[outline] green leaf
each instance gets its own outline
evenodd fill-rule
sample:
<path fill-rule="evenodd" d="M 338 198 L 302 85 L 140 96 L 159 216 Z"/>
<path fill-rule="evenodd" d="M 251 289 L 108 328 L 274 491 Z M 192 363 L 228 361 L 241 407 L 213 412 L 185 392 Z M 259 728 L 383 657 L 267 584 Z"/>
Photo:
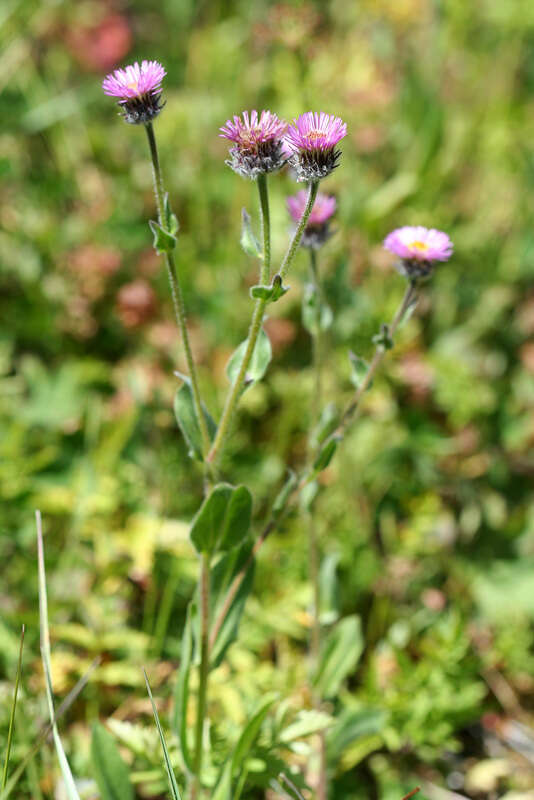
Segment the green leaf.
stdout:
<path fill-rule="evenodd" d="M 174 412 L 178 425 L 189 448 L 189 454 L 192 458 L 196 458 L 202 461 L 202 455 L 201 434 L 195 412 L 192 391 L 189 380 L 185 379 L 183 385 L 176 391 L 174 402 Z M 202 409 L 207 426 L 210 440 L 214 438 L 217 428 L 216 424 L 206 408 L 202 405 Z"/>
<path fill-rule="evenodd" d="M 342 757 L 344 753 L 352 744 L 360 739 L 378 734 L 383 730 L 388 718 L 387 712 L 381 709 L 366 708 L 358 709 L 344 709 L 337 718 L 335 724 L 328 734 L 327 743 L 329 761 L 336 762 Z"/>
<path fill-rule="evenodd" d="M 242 225 L 240 241 L 241 246 L 245 253 L 251 257 L 260 258 L 262 257 L 262 251 L 259 243 L 253 232 L 251 224 L 251 217 L 243 207 L 242 212 Z"/>
<path fill-rule="evenodd" d="M 393 348 L 394 344 L 393 340 L 390 334 L 390 330 L 388 325 L 382 322 L 379 333 L 373 336 L 372 340 L 374 344 L 381 348 L 385 350 L 389 350 Z"/>
<path fill-rule="evenodd" d="M 166 230 L 157 222 L 153 220 L 149 220 L 149 225 L 153 234 L 153 247 L 159 255 L 167 252 L 171 252 L 175 249 L 177 241 L 176 236 Z"/>
<path fill-rule="evenodd" d="M 211 574 L 211 596 L 213 604 L 213 611 L 212 618 L 216 619 L 226 599 L 227 593 L 236 575 L 246 568 L 246 572 L 237 592 L 226 612 L 211 651 L 212 668 L 216 668 L 222 661 L 228 648 L 237 638 L 239 626 L 247 599 L 253 587 L 255 564 L 251 557 L 252 543 L 248 541 L 239 548 L 236 548 L 222 557 L 212 569 Z"/>
<path fill-rule="evenodd" d="M 300 504 L 302 509 L 309 512 L 318 494 L 319 489 L 319 485 L 317 481 L 313 480 L 307 482 L 302 489 L 300 493 Z"/>
<path fill-rule="evenodd" d="M 172 766 L 165 739 L 161 726 L 156 706 L 154 702 L 151 690 L 146 672 L 143 669 L 147 690 L 151 703 L 154 717 L 162 746 L 164 757 L 164 763 L 167 774 L 172 797 L 173 800 L 181 800 L 180 794 Z"/>
<path fill-rule="evenodd" d="M 349 358 L 351 366 L 351 381 L 355 389 L 359 389 L 369 370 L 369 363 L 353 352 L 349 350 Z M 368 385 L 367 389 L 371 388 L 372 382 Z"/>
<path fill-rule="evenodd" d="M 271 286 L 261 285 L 256 285 L 251 288 L 250 293 L 252 298 L 265 300 L 268 303 L 277 301 L 281 297 L 289 291 L 290 287 L 283 286 L 281 275 L 275 275 Z"/>
<path fill-rule="evenodd" d="M 276 694 L 271 694 L 262 700 L 260 706 L 248 722 L 243 730 L 235 747 L 232 757 L 232 769 L 233 775 L 239 769 L 249 754 L 252 747 L 259 733 L 264 720 L 266 716 L 276 699 Z"/>
<path fill-rule="evenodd" d="M 289 475 L 284 485 L 274 500 L 271 511 L 272 518 L 276 521 L 278 520 L 284 511 L 291 494 L 297 483 L 297 477 L 295 472 L 289 469 Z"/>
<path fill-rule="evenodd" d="M 80 800 L 74 780 L 61 740 L 55 718 L 54 700 L 51 673 L 51 660 L 46 582 L 41 516 L 40 512 L 36 511 L 38 562 L 39 596 L 40 640 L 42 661 L 45 679 L 45 685 L 49 714 L 52 727 L 52 733 L 68 800 Z"/>
<path fill-rule="evenodd" d="M 211 800 L 232 800 L 231 790 L 232 776 L 232 764 L 231 760 L 227 760 L 221 770 L 215 789 L 211 795 Z"/>
<path fill-rule="evenodd" d="M 199 510 L 193 520 L 190 532 L 190 538 L 198 553 L 211 553 L 215 552 L 224 521 L 226 512 L 233 489 L 229 484 L 218 484 L 203 502 Z"/>
<path fill-rule="evenodd" d="M 22 626 L 19 649 L 19 654 L 12 702 L 8 732 L 4 766 L 2 775 L 1 790 L 5 789 L 7 780 L 9 763 L 13 734 L 14 725 L 17 703 L 18 693 L 22 670 L 22 662 L 25 631 L 25 625 Z"/>
<path fill-rule="evenodd" d="M 338 623 L 330 633 L 323 646 L 317 675 L 314 684 L 321 697 L 330 698 L 337 694 L 342 683 L 355 667 L 363 651 L 364 645 L 360 620 L 357 616 L 353 615 L 345 618 Z"/>
<path fill-rule="evenodd" d="M 288 744 L 294 741 L 317 733 L 331 726 L 334 722 L 333 718 L 328 714 L 324 712 L 316 710 L 304 710 L 299 713 L 296 720 L 292 723 L 280 733 L 279 740 L 281 743 Z"/>
<path fill-rule="evenodd" d="M 337 576 L 337 568 L 340 556 L 339 553 L 329 553 L 323 557 L 320 567 L 319 581 L 320 583 L 320 620 L 323 625 L 330 625 L 338 619 L 340 614 L 339 603 L 340 592 Z"/>
<path fill-rule="evenodd" d="M 192 626 L 191 618 L 192 616 L 191 605 L 188 605 L 186 620 L 182 636 L 180 665 L 174 697 L 174 703 L 173 726 L 178 738 L 184 763 L 189 771 L 193 772 L 193 764 L 190 754 L 188 743 L 188 728 L 187 715 L 189 692 L 189 681 L 193 647 Z"/>
<path fill-rule="evenodd" d="M 313 467 L 315 473 L 318 473 L 326 469 L 329 465 L 336 451 L 338 442 L 338 437 L 334 437 L 327 440 L 316 457 Z"/>
<path fill-rule="evenodd" d="M 339 415 L 335 404 L 329 403 L 322 411 L 317 425 L 311 436 L 311 440 L 314 447 L 315 448 L 324 442 L 324 440 L 334 432 L 339 422 Z"/>
<path fill-rule="evenodd" d="M 171 235 L 176 236 L 179 229 L 179 224 L 178 220 L 176 216 L 172 211 L 170 206 L 169 197 L 168 193 L 166 193 L 164 199 L 164 211 L 166 223 L 166 229 Z"/>
<path fill-rule="evenodd" d="M 269 338 L 262 327 L 259 333 L 245 378 L 245 382 L 244 389 L 261 379 L 266 371 L 272 356 L 272 350 Z M 248 339 L 240 344 L 231 357 L 226 368 L 226 373 L 231 384 L 233 384 L 238 375 L 248 344 Z"/>
<path fill-rule="evenodd" d="M 213 553 L 218 550 L 224 552 L 242 543 L 248 532 L 251 523 L 252 497 L 249 491 L 245 486 L 233 487 L 228 484 L 218 484 L 204 501 L 193 521 L 190 534 L 191 540 L 198 552 Z"/>
<path fill-rule="evenodd" d="M 121 756 L 114 738 L 101 724 L 97 723 L 93 726 L 91 742 L 91 757 L 93 772 L 102 800 L 133 800 L 134 794 L 129 775 L 129 770 Z"/>
<path fill-rule="evenodd" d="M 221 532 L 218 547 L 219 551 L 226 551 L 242 544 L 248 533 L 251 524 L 252 514 L 252 495 L 246 486 L 241 485 L 236 487 L 231 496 L 227 507 Z"/>

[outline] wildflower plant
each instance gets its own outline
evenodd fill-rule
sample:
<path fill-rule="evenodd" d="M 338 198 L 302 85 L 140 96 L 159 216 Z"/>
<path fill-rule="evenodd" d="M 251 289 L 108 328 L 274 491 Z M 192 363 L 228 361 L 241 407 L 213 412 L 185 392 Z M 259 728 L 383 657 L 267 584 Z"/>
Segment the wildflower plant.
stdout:
<path fill-rule="evenodd" d="M 204 404 L 189 339 L 185 303 L 175 258 L 179 227 L 165 188 L 153 122 L 164 107 L 161 98 L 165 68 L 156 61 L 142 61 L 108 75 L 103 82 L 103 92 L 117 99 L 125 122 L 145 126 L 152 169 L 157 219 L 150 222 L 154 247 L 165 263 L 188 372 L 176 394 L 173 410 L 192 459 L 201 464 L 204 500 L 191 522 L 190 541 L 198 555 L 198 587 L 187 613 L 175 699 L 175 729 L 178 736 L 183 777 L 177 781 L 148 680 L 147 685 L 160 738 L 172 798 L 178 798 L 183 788 L 189 800 L 208 796 L 221 800 L 239 797 L 247 782 L 246 760 L 275 698 L 268 696 L 221 759 L 212 752 L 207 760 L 211 737 L 209 706 L 210 673 L 221 661 L 237 633 L 242 609 L 252 585 L 252 567 L 264 542 L 289 514 L 300 511 L 306 520 L 310 553 L 310 579 L 313 595 L 310 646 L 310 685 L 315 711 L 321 711 L 355 664 L 359 655 L 356 618 L 343 619 L 337 630 L 327 630 L 320 616 L 320 551 L 317 531 L 316 500 L 322 490 L 321 477 L 359 409 L 361 400 L 393 342 L 400 324 L 416 305 L 420 280 L 430 275 L 436 262 L 447 261 L 453 250 L 447 234 L 423 228 L 401 228 L 388 235 L 383 245 L 400 259 L 399 271 L 408 279 L 407 288 L 391 324 L 383 324 L 374 340 L 375 350 L 370 363 L 350 353 L 354 393 L 342 411 L 324 404 L 323 375 L 328 355 L 326 332 L 333 322 L 322 279 L 323 248 L 332 234 L 330 225 L 337 208 L 336 197 L 319 191 L 319 184 L 341 164 L 340 142 L 348 132 L 343 120 L 331 114 L 310 111 L 296 118 L 288 125 L 270 110 L 243 112 L 223 124 L 218 135 L 231 143 L 227 164 L 239 175 L 257 183 L 260 229 L 259 241 L 255 235 L 251 218 L 244 211 L 240 236 L 244 251 L 258 261 L 258 283 L 251 288 L 252 310 L 247 337 L 237 348 L 226 366 L 229 385 L 219 420 L 214 420 Z M 263 326 L 268 307 L 287 294 L 286 279 L 301 248 L 309 254 L 309 276 L 303 292 L 302 321 L 311 338 L 313 382 L 306 458 L 297 473 L 288 469 L 288 477 L 277 496 L 268 502 L 269 514 L 262 531 L 253 536 L 253 499 L 250 488 L 221 480 L 221 467 L 235 424 L 236 412 L 244 390 L 263 377 L 271 359 L 270 343 Z M 287 249 L 276 269 L 272 264 L 269 179 L 287 163 L 308 187 L 286 200 L 292 224 Z M 326 662 L 333 651 L 332 638 L 342 629 L 348 644 L 348 656 L 331 680 L 325 681 Z M 328 769 L 325 737 L 320 728 L 315 790 L 318 800 L 326 800 L 328 792 Z M 75 799 L 76 793 L 54 721 L 52 686 L 49 680 L 47 690 L 57 749 Z M 189 728 L 191 673 L 196 667 L 198 674 L 193 730 Z M 45 599 L 44 568 L 39 518 L 40 588 Z M 106 736 L 100 732 L 94 740 L 108 748 Z M 275 789 L 280 776 L 270 775 Z M 45 647 L 45 667 L 50 659 Z"/>

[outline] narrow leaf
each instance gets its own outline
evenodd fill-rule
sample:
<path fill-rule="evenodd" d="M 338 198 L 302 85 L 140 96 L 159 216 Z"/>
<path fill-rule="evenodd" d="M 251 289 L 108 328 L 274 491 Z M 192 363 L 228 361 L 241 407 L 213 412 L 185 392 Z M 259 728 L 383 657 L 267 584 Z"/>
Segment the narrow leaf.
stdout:
<path fill-rule="evenodd" d="M 360 619 L 354 615 L 345 618 L 338 623 L 330 633 L 324 644 L 321 654 L 318 672 L 314 684 L 322 697 L 328 698 L 336 695 L 342 683 L 355 667 L 363 651 L 364 644 L 361 629 Z"/>
<path fill-rule="evenodd" d="M 369 370 L 369 366 L 368 362 L 350 350 L 349 354 L 349 358 L 351 366 L 351 381 L 355 389 L 359 389 Z M 372 384 L 371 382 L 367 388 L 369 389 Z"/>
<path fill-rule="evenodd" d="M 264 720 L 266 716 L 276 699 L 276 695 L 270 695 L 261 702 L 260 706 L 244 728 L 234 749 L 232 757 L 232 773 L 235 774 L 247 757 L 258 735 Z"/>
<path fill-rule="evenodd" d="M 164 763 L 167 774 L 172 797 L 173 800 L 181 800 L 181 797 L 172 766 L 169 755 L 165 739 L 154 700 L 152 694 L 146 671 L 143 669 L 148 694 L 151 702 L 154 717 L 159 735 L 164 757 Z"/>
<path fill-rule="evenodd" d="M 322 447 L 314 463 L 313 468 L 316 473 L 318 473 L 326 469 L 329 465 L 337 449 L 338 439 L 334 437 L 328 440 Z"/>
<path fill-rule="evenodd" d="M 38 552 L 39 600 L 41 652 L 45 679 L 45 686 L 50 718 L 52 725 L 52 732 L 58 758 L 65 785 L 68 800 L 80 800 L 78 792 L 64 751 L 55 719 L 53 692 L 51 673 L 50 643 L 49 634 L 45 566 L 41 516 L 40 511 L 36 511 L 37 540 Z"/>
<path fill-rule="evenodd" d="M 255 564 L 252 560 L 249 566 L 236 594 L 227 610 L 211 650 L 212 668 L 216 668 L 221 662 L 225 655 L 228 648 L 237 638 L 240 623 L 247 599 L 253 587 Z M 214 609 L 213 618 L 216 619 L 220 610 L 225 602 L 228 590 L 234 579 L 246 566 L 250 562 L 250 558 L 252 546 L 250 542 L 246 542 L 240 547 L 229 552 L 220 559 L 212 570 L 211 579 L 211 593 Z"/>
<path fill-rule="evenodd" d="M 253 232 L 251 224 L 251 217 L 243 207 L 242 212 L 242 223 L 240 243 L 242 248 L 246 254 L 252 257 L 259 258 L 262 256 L 262 251 L 259 243 Z"/>
<path fill-rule="evenodd" d="M 202 441 L 201 434 L 195 412 L 192 391 L 189 380 L 185 379 L 183 385 L 176 391 L 174 402 L 174 412 L 179 427 L 189 448 L 190 456 L 202 461 Z M 216 424 L 211 416 L 204 406 L 202 409 L 205 418 L 210 439 L 213 440 L 217 428 Z"/>
<path fill-rule="evenodd" d="M 5 758 L 3 772 L 1 790 L 5 788 L 7 780 L 9 760 L 11 750 L 14 725 L 18 693 L 22 670 L 22 661 L 25 630 L 25 625 L 22 626 L 18 660 L 13 699 L 11 710 L 8 732 L 7 743 Z"/>
<path fill-rule="evenodd" d="M 93 727 L 91 743 L 91 758 L 94 776 L 101 795 L 101 800 L 133 800 L 134 796 L 133 788 L 130 780 L 128 767 L 123 760 L 120 754 L 119 749 L 113 736 L 100 724 L 96 723 Z"/>

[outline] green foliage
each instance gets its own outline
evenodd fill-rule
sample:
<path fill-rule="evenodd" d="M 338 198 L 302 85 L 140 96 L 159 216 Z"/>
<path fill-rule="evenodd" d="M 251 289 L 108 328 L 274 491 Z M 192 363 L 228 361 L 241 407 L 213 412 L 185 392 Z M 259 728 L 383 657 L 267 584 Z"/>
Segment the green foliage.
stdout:
<path fill-rule="evenodd" d="M 91 746 L 91 761 L 96 782 L 103 800 L 133 800 L 134 792 L 129 776 L 129 770 L 122 758 L 114 738 L 101 724 L 95 724 L 92 731 Z"/>
<path fill-rule="evenodd" d="M 338 197 L 334 236 L 318 255 L 326 302 L 334 314 L 328 333 L 324 394 L 340 410 L 355 392 L 348 351 L 369 362 L 373 336 L 392 315 L 405 287 L 379 243 L 398 224 L 421 224 L 446 229 L 455 243 L 455 257 L 437 269 L 361 404 L 360 419 L 301 502 L 315 513 L 324 561 L 322 619 L 325 627 L 359 616 L 367 649 L 329 703 L 327 735 L 333 798 L 397 800 L 413 788 L 419 766 L 442 788 L 487 756 L 486 720 L 499 716 L 500 731 L 515 717 L 517 705 L 503 708 L 493 689 L 506 684 L 532 726 L 534 652 L 530 583 L 534 545 L 532 500 L 533 304 L 532 161 L 533 11 L 530 3 L 369 3 L 192 3 L 128 3 L 128 14 L 83 4 L 28 1 L 1 8 L 2 91 L 0 265 L 0 559 L 5 568 L 0 591 L 0 741 L 7 741 L 22 622 L 27 626 L 24 676 L 17 705 L 8 781 L 23 767 L 10 796 L 48 799 L 62 790 L 62 774 L 43 728 L 45 683 L 39 665 L 33 510 L 46 513 L 53 683 L 58 698 L 81 683 L 94 656 L 102 656 L 88 684 L 60 720 L 62 749 L 79 780 L 91 778 L 87 721 L 100 717 L 126 751 L 140 797 L 166 795 L 159 736 L 147 709 L 140 665 L 149 668 L 163 706 L 195 665 L 193 630 L 182 640 L 198 562 L 187 527 L 201 503 L 199 463 L 200 441 L 187 388 L 180 388 L 179 432 L 172 410 L 176 371 L 185 369 L 163 265 L 153 256 L 147 221 L 155 216 L 144 130 L 123 124 L 112 101 L 99 90 L 108 69 L 147 56 L 165 63 L 164 110 L 155 123 L 167 187 L 181 225 L 176 257 L 203 394 L 216 420 L 228 386 L 223 367 L 247 330 L 261 249 L 256 239 L 249 258 L 240 247 L 240 210 L 246 206 L 258 231 L 256 187 L 224 166 L 226 143 L 217 137 L 219 125 L 243 108 L 270 108 L 288 120 L 305 106 L 340 114 L 349 126 L 340 166 L 320 189 Z M 280 523 L 263 546 L 213 651 L 210 752 L 206 770 L 210 795 L 235 742 L 269 690 L 289 699 L 287 719 L 275 702 L 246 759 L 247 776 L 231 776 L 230 786 L 248 800 L 266 793 L 273 775 L 313 773 L 313 749 L 304 738 L 281 748 L 278 735 L 309 711 L 307 541 L 300 514 L 281 514 L 293 486 L 289 481 L 274 511 Z M 245 393 L 222 471 L 226 480 L 251 488 L 258 522 L 267 523 L 288 466 L 300 475 L 305 456 L 313 382 L 309 339 L 301 323 L 307 255 L 300 251 L 290 273 L 291 291 L 269 306 L 265 329 L 274 350 L 268 378 Z M 284 197 L 297 189 L 287 170 L 270 178 L 273 265 L 279 264 L 289 239 Z M 212 578 L 214 618 L 233 574 L 247 561 L 257 529 L 250 529 L 243 546 L 219 555 Z M 509 774 L 479 796 L 524 793 L 533 782 L 501 739 Z M 188 768 L 179 726 L 190 727 L 197 697 L 194 674 L 188 684 L 188 713 L 165 739 L 178 777 Z M 167 201 L 166 228 L 176 233 Z"/>
<path fill-rule="evenodd" d="M 247 535 L 251 524 L 252 506 L 252 496 L 246 486 L 233 487 L 228 484 L 218 484 L 210 493 L 201 506 L 191 525 L 190 538 L 197 551 L 212 554 L 216 552 L 225 552 L 241 544 Z"/>
<path fill-rule="evenodd" d="M 182 386 L 177 390 L 174 400 L 174 412 L 178 425 L 189 448 L 189 454 L 198 460 L 202 460 L 201 434 L 194 408 L 193 394 L 190 382 L 186 379 Z M 215 435 L 217 427 L 215 422 L 207 410 L 203 407 L 203 411 L 207 426 L 210 438 L 213 439 Z"/>
<path fill-rule="evenodd" d="M 255 345 L 245 378 L 244 390 L 263 378 L 272 357 L 272 350 L 270 340 L 263 328 L 261 328 Z M 238 375 L 240 369 L 248 346 L 248 339 L 241 343 L 232 355 L 226 367 L 226 372 L 229 382 L 233 384 Z"/>

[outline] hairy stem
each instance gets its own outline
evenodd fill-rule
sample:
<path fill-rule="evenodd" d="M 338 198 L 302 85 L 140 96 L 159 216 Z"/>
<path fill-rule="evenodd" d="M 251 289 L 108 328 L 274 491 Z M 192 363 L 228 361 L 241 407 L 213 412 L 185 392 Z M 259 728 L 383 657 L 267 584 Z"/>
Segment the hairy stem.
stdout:
<path fill-rule="evenodd" d="M 260 202 L 261 232 L 263 245 L 262 262 L 262 266 L 260 276 L 260 283 L 264 285 L 268 284 L 270 277 L 271 251 L 270 236 L 270 217 L 269 202 L 267 182 L 267 174 L 261 174 L 258 178 L 258 187 Z"/>
<path fill-rule="evenodd" d="M 267 524 L 256 541 L 250 557 L 239 573 L 235 576 L 229 588 L 223 605 L 218 613 L 212 629 L 211 642 L 213 644 L 235 597 L 255 557 L 272 531 L 276 529 L 281 520 L 286 518 L 293 508 L 300 493 L 309 482 L 309 472 L 307 468 L 297 481 L 295 489 L 288 499 L 282 512 L 276 519 L 272 518 Z M 385 353 L 382 347 L 377 346 L 377 349 L 369 367 L 364 383 L 364 389 L 360 386 L 344 413 L 340 424 L 334 434 L 339 438 L 344 436 L 356 410 L 364 391 L 368 387 L 382 360 Z M 393 338 L 399 324 L 410 306 L 415 302 L 417 295 L 415 284 L 410 284 L 389 327 L 390 336 Z"/>
<path fill-rule="evenodd" d="M 301 239 L 305 229 L 317 195 L 319 184 L 319 180 L 309 182 L 308 196 L 306 205 L 283 260 L 279 272 L 282 280 L 285 278 L 300 244 Z"/>
<path fill-rule="evenodd" d="M 206 458 L 207 462 L 215 466 L 221 457 L 248 368 L 260 330 L 267 302 L 262 299 L 258 299 L 255 304 L 247 341 L 247 348 L 237 376 L 228 394 L 214 442 Z M 279 271 L 282 281 L 287 273 L 297 251 L 318 191 L 318 181 L 310 182 L 307 204 L 293 236 Z M 267 186 L 266 180 L 262 181 L 258 180 L 264 244 L 263 262 L 260 277 L 262 283 L 269 279 L 270 265 L 270 231 Z"/>
<path fill-rule="evenodd" d="M 182 339 L 192 388 L 193 400 L 195 414 L 201 435 L 203 455 L 205 456 L 210 446 L 210 440 L 206 422 L 202 409 L 202 405 L 196 369 L 192 353 L 187 327 L 185 305 L 173 254 L 167 251 L 164 255 L 170 286 L 175 315 Z M 154 189 L 158 215 L 158 222 L 164 230 L 168 231 L 168 223 L 165 212 L 165 195 L 156 141 L 152 122 L 145 125 L 150 150 L 152 165 Z"/>
<path fill-rule="evenodd" d="M 209 670 L 209 656 L 210 650 L 209 635 L 210 615 L 209 611 L 210 575 L 210 558 L 208 554 L 203 553 L 201 557 L 201 564 L 199 580 L 199 604 L 201 629 L 200 634 L 200 660 L 197 711 L 195 730 L 194 773 L 191 794 L 191 800 L 196 800 L 199 796 L 202 786 L 203 738 L 206 717 Z"/>

